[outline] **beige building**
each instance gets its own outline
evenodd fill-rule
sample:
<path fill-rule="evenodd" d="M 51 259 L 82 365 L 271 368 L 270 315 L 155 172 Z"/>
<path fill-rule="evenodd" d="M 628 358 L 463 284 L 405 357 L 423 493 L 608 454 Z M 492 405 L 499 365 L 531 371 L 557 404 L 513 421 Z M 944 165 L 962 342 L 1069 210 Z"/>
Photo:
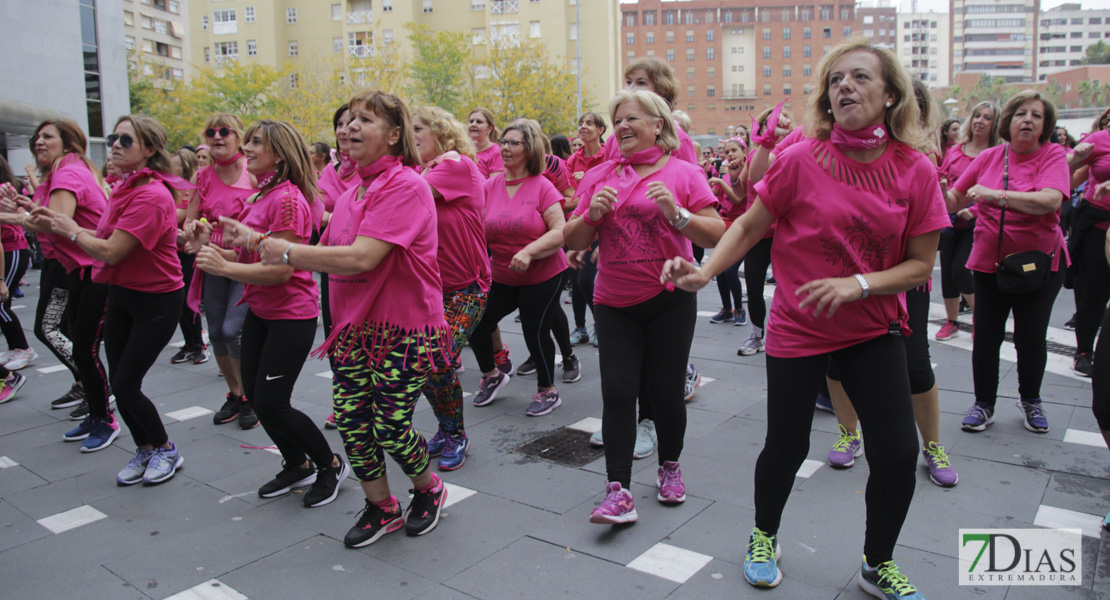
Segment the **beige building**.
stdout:
<path fill-rule="evenodd" d="M 124 21 L 125 46 L 133 58 L 141 62 L 146 73 L 164 81 L 182 80 L 190 76 L 190 56 L 187 31 L 188 15 L 188 0 L 122 0 Z"/>
<path fill-rule="evenodd" d="M 569 71 L 576 67 L 576 45 L 580 32 L 584 92 L 592 95 L 601 107 L 617 91 L 621 76 L 618 38 L 620 31 L 619 0 L 581 0 L 581 33 L 576 25 L 576 0 L 345 0 L 333 3 L 310 0 L 191 0 L 189 55 L 194 64 L 219 68 L 229 61 L 251 61 L 279 68 L 288 60 L 334 55 L 367 56 L 380 44 L 400 44 L 403 52 L 412 57 L 405 24 L 427 25 L 434 30 L 468 32 L 479 57 L 483 56 L 487 42 L 507 35 L 542 40 L 552 58 L 563 58 Z M 567 90 L 568 101 L 574 102 L 575 90 Z"/>
<path fill-rule="evenodd" d="M 1034 82 L 1037 78 L 1037 21 L 1041 0 L 949 0 L 950 31 L 952 39 L 950 60 L 953 78 L 964 73 L 1004 78 L 1006 82 Z"/>
<path fill-rule="evenodd" d="M 949 86 L 951 82 L 950 43 L 950 21 L 948 13 L 912 13 L 905 12 L 897 14 L 897 50 L 904 66 L 912 75 L 926 83 L 930 89 Z"/>

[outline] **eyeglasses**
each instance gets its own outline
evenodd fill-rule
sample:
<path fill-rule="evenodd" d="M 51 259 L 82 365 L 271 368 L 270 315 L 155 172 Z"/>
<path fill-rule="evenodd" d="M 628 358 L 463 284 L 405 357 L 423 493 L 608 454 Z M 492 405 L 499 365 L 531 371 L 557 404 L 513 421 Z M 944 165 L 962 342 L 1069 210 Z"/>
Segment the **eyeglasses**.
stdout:
<path fill-rule="evenodd" d="M 230 128 L 226 127 L 222 127 L 218 129 L 210 128 L 206 129 L 204 133 L 207 138 L 215 138 L 218 131 L 220 136 L 225 138 L 229 136 L 231 132 Z"/>
<path fill-rule="evenodd" d="M 121 148 L 128 149 L 132 147 L 134 143 L 134 138 L 127 134 L 117 135 L 119 134 L 111 134 L 106 137 L 107 144 L 110 147 L 118 141 Z"/>
<path fill-rule="evenodd" d="M 523 146 L 524 142 L 516 140 L 501 139 L 498 140 L 498 144 L 503 147 L 515 148 Z"/>

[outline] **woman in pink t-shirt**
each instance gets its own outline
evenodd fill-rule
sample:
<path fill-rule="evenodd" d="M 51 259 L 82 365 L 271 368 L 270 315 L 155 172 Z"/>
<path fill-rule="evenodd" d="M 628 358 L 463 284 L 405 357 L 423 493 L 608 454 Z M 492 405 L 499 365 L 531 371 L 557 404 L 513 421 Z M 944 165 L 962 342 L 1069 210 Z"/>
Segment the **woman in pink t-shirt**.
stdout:
<path fill-rule="evenodd" d="M 343 541 L 349 547 L 363 547 L 404 526 L 410 536 L 422 535 L 436 526 L 446 494 L 445 485 L 430 468 L 426 440 L 413 428 L 412 416 L 422 391 L 435 368 L 448 361 L 450 334 L 443 312 L 443 291 L 436 256 L 438 242 L 435 204 L 428 184 L 411 168 L 419 164 L 409 109 L 399 97 L 369 88 L 358 92 L 348 104 L 353 118 L 348 127 L 351 158 L 357 162 L 361 185 L 343 194 L 336 202 L 331 221 L 317 246 L 270 238 L 261 244 L 261 263 L 329 273 L 334 330 L 317 352 L 333 357 L 334 405 L 338 427 L 352 467 L 366 495 L 366 505 Z M 384 457 L 387 452 L 400 466 L 415 487 L 413 501 L 404 513 L 390 490 Z"/>
<path fill-rule="evenodd" d="M 201 315 L 184 302 L 179 320 L 179 326 L 184 339 L 184 346 L 169 360 L 173 364 L 189 363 L 200 364 L 208 361 L 206 345 L 203 339 Z M 170 155 L 172 173 L 194 184 L 198 168 L 197 154 L 187 148 L 182 148 Z M 179 193 L 176 209 L 178 228 L 182 227 L 190 214 L 196 215 L 199 199 L 194 190 L 186 190 Z M 194 274 L 195 255 L 186 251 L 183 244 L 178 245 L 178 256 L 182 266 L 183 280 L 186 290 L 190 287 Z"/>
<path fill-rule="evenodd" d="M 775 587 L 783 578 L 777 562 L 781 549 L 777 536 L 784 506 L 795 483 L 795 474 L 808 454 L 814 404 L 830 359 L 834 361 L 868 436 L 865 450 L 871 471 L 866 493 L 867 527 L 859 583 L 867 592 L 881 596 L 884 586 L 906 596 L 917 592 L 893 561 L 893 553 L 915 489 L 917 441 L 903 334 L 907 315 L 901 293 L 927 282 L 934 263 L 940 229 L 948 224 L 934 164 L 916 148 L 929 147 L 933 131 L 922 131 L 911 79 L 894 53 L 859 38 L 842 43 L 823 58 L 806 121 L 810 134 L 782 152 L 755 188 L 757 200 L 726 234 L 701 270 L 678 257 L 663 268 L 663 279 L 694 291 L 755 245 L 772 223 L 777 223 L 772 259 L 778 284 L 767 327 L 767 436 L 755 469 L 755 526 L 750 537 L 744 564 L 745 579 L 755 587 Z"/>
<path fill-rule="evenodd" d="M 229 389 L 222 406 L 213 414 L 213 423 L 221 424 L 237 421 L 240 428 L 249 429 L 258 426 L 258 419 L 243 392 L 240 362 L 241 349 L 240 340 L 241 332 L 248 308 L 242 303 L 243 283 L 210 273 L 192 280 L 188 295 L 189 306 L 197 310 L 203 298 L 212 352 Z M 257 191 L 242 154 L 243 124 L 237 115 L 222 113 L 210 116 L 203 133 L 210 145 L 214 164 L 198 172 L 196 183 L 199 200 L 198 212 L 186 218 L 184 232 L 192 238 L 201 219 L 213 227 L 207 243 L 227 249 L 219 219 L 223 216 L 235 217 L 242 212 L 246 199 Z M 205 348 L 194 356 L 207 361 Z"/>
<path fill-rule="evenodd" d="M 1007 319 L 1013 311 L 1020 402 L 1026 429 L 1045 434 L 1049 427 L 1040 394 L 1047 360 L 1047 330 L 1054 302 L 1063 282 L 1068 257 L 1059 225 L 1059 208 L 1070 193 L 1070 176 L 1063 146 L 1047 143 L 1055 125 L 1056 111 L 1054 104 L 1036 92 L 1028 91 L 1014 95 L 1003 108 L 999 123 L 1000 136 L 1008 143 L 982 151 L 950 189 L 956 201 L 948 207 L 958 210 L 974 202 L 977 215 L 973 246 L 966 266 L 974 273 L 975 300 L 975 331 L 972 362 L 976 398 L 961 424 L 965 431 L 984 431 L 994 420 L 999 374 L 999 352 L 1004 339 Z M 1043 287 L 1023 294 L 1000 291 L 996 276 L 997 265 L 1003 256 L 1036 249 L 1052 256 L 1049 277 Z"/>
<path fill-rule="evenodd" d="M 470 112 L 468 119 L 468 133 L 476 149 L 476 156 L 475 161 L 481 173 L 488 179 L 504 170 L 500 149 L 497 143 L 499 132 L 495 124 L 495 118 L 492 112 L 487 108 L 479 107 Z"/>
<path fill-rule="evenodd" d="M 726 142 L 723 156 L 726 161 L 721 165 L 727 169 L 723 177 L 711 176 L 708 181 L 719 203 L 719 211 L 727 229 L 747 208 L 746 191 L 742 183 L 742 172 L 744 152 L 739 140 L 733 139 Z M 748 324 L 748 318 L 743 306 L 743 286 L 740 278 L 739 269 L 743 258 L 722 273 L 717 279 L 717 287 L 721 298 L 722 308 L 717 314 L 710 318 L 710 322 L 715 324 L 726 323 L 741 326 Z"/>
<path fill-rule="evenodd" d="M 50 404 L 53 409 L 76 407 L 69 418 L 83 421 L 81 426 L 62 436 L 67 441 L 83 440 L 82 449 L 88 452 L 106 447 L 111 441 L 107 423 L 111 421 L 107 378 L 100 358 L 101 328 L 107 289 L 92 280 L 93 259 L 83 252 L 70 240 L 51 232 L 48 223 L 22 214 L 7 214 L 7 222 L 20 224 L 29 231 L 35 231 L 45 259 L 41 277 L 38 309 L 36 315 L 35 334 L 73 374 L 77 383 L 64 395 Z M 83 227 L 94 228 L 105 208 L 106 199 L 100 175 L 84 155 L 86 136 L 75 123 L 65 120 L 48 120 L 39 125 L 32 139 L 37 163 L 44 174 L 42 183 L 35 189 L 34 202 L 20 200 L 20 209 L 30 211 L 33 205 L 49 207 L 52 211 L 72 217 Z M 98 436 L 87 439 L 94 422 L 87 417 L 95 418 Z"/>
<path fill-rule="evenodd" d="M 0 221 L 0 244 L 3 253 L 0 265 L 0 305 L 0 328 L 10 349 L 0 355 L 0 403 L 10 400 L 26 380 L 6 367 L 6 363 L 11 363 L 15 367 L 21 362 L 24 367 L 33 357 L 34 352 L 30 348 L 18 317 L 11 308 L 12 298 L 11 291 L 17 288 L 30 263 L 30 255 L 24 231 L 20 226 Z M 0 157 L 0 186 L 10 194 L 14 194 L 19 184 L 6 160 Z"/>
<path fill-rule="evenodd" d="M 483 375 L 473 402 L 475 406 L 487 406 L 509 381 L 510 376 L 496 367 L 493 334 L 502 318 L 519 309 L 524 338 L 530 354 L 535 360 L 537 391 L 526 411 L 529 416 L 545 416 L 562 403 L 554 384 L 554 344 L 551 337 L 552 323 L 566 275 L 566 267 L 562 231 L 565 221 L 562 209 L 563 197 L 542 174 L 545 164 L 545 147 L 540 130 L 529 121 L 519 120 L 508 126 L 502 135 L 500 143 L 505 172 L 494 176 L 485 183 L 486 200 L 485 235 L 491 254 L 492 283 L 484 315 L 472 334 L 471 345 Z M 572 354 L 564 358 L 564 369 L 568 361 L 578 362 Z"/>
<path fill-rule="evenodd" d="M 967 301 L 969 306 L 974 307 L 974 283 L 972 274 L 966 265 L 973 242 L 974 219 L 965 220 L 954 209 L 949 217 L 954 225 L 942 231 L 939 250 L 941 259 L 941 285 L 947 320 L 936 334 L 936 340 L 943 341 L 956 337 L 960 334 L 957 324 L 961 296 Z M 973 107 L 971 115 L 963 126 L 960 134 L 951 137 L 963 140 L 949 147 L 943 158 L 939 171 L 948 202 L 954 206 L 956 197 L 946 190 L 950 185 L 955 183 L 981 152 L 999 144 L 998 126 L 1000 109 L 993 101 L 983 101 Z"/>
<path fill-rule="evenodd" d="M 51 229 L 96 262 L 90 277 L 106 289 L 107 311 L 103 318 L 105 349 L 118 408 L 138 450 L 117 477 L 118 485 L 157 484 L 172 478 L 184 459 L 168 435 L 156 407 L 142 391 L 143 379 L 174 334 L 185 293 L 180 264 L 177 254 L 176 191 L 193 187 L 187 182 L 173 175 L 165 147 L 167 134 L 160 124 L 147 116 L 122 116 L 107 139 L 113 162 L 122 172 L 119 182 L 114 186 L 110 202 L 96 225 L 89 228 L 62 212 L 39 206 L 34 215 L 41 221 L 49 221 Z M 89 440 L 110 423 L 101 421 L 92 427 Z"/>
<path fill-rule="evenodd" d="M 592 312 L 592 290 L 597 271 L 590 251 L 573 253 L 568 251 L 568 261 L 574 271 L 570 276 L 572 285 L 570 293 L 575 324 L 575 328 L 570 335 L 570 343 L 576 346 L 590 343 L 591 335 L 586 326 L 586 310 L 588 306 Z M 593 112 L 584 112 L 579 119 L 577 140 L 581 140 L 582 146 L 567 160 L 567 168 L 571 175 L 571 183 L 576 189 L 589 170 L 605 161 L 603 149 L 604 140 L 602 136 L 607 130 L 605 122 L 601 115 Z M 580 255 L 585 258 L 579 260 Z"/>
<path fill-rule="evenodd" d="M 596 167 L 578 189 L 579 204 L 567 230 L 566 241 L 571 250 L 586 250 L 596 236 L 601 243 L 594 297 L 596 324 L 602 343 L 600 358 L 604 410 L 602 424 L 608 481 L 605 500 L 591 513 L 590 522 L 604 524 L 630 523 L 638 519 L 630 489 L 632 462 L 637 433 L 637 398 L 647 394 L 658 439 L 658 499 L 665 503 L 684 503 L 685 491 L 679 464 L 686 427 L 685 381 L 689 351 L 693 337 L 697 305 L 696 295 L 666 287 L 657 277 L 664 261 L 675 255 L 693 261 L 691 242 L 712 248 L 724 231 L 724 224 L 716 210 L 716 200 L 701 169 L 672 155 L 679 147 L 675 125 L 665 100 L 646 90 L 624 90 L 610 100 L 610 116 L 614 125 L 613 143 L 621 146 L 621 158 Z"/>
<path fill-rule="evenodd" d="M 260 497 L 271 498 L 290 493 L 294 487 L 313 486 L 302 497 L 305 507 L 319 507 L 334 501 L 339 491 L 339 484 L 350 474 L 350 467 L 332 451 L 326 439 L 307 415 L 291 406 L 291 392 L 313 345 L 319 312 L 317 287 L 311 272 L 282 265 L 264 265 L 259 262 L 258 245 L 270 239 L 304 244 L 310 240 L 314 227 L 310 202 L 317 202 L 313 168 L 300 134 L 288 123 L 263 119 L 252 124 L 245 133 L 246 169 L 259 181 L 260 189 L 235 218 L 221 217 L 225 243 L 235 251 L 205 245 L 197 252 L 196 267 L 205 273 L 233 279 L 244 284 L 243 301 L 249 306 L 242 332 L 242 369 L 244 392 L 266 431 L 283 457 L 283 470 L 257 490 Z"/>
<path fill-rule="evenodd" d="M 422 175 L 435 200 L 439 245 L 437 257 L 442 284 L 444 314 L 451 331 L 451 361 L 437 366 L 424 390 L 439 424 L 437 432 L 428 442 L 429 456 L 438 457 L 438 469 L 445 471 L 455 470 L 462 466 L 470 446 L 463 420 L 463 391 L 456 372 L 463 346 L 467 344 L 485 309 L 491 278 L 483 221 L 485 209 L 484 178 L 473 161 L 474 148 L 464 126 L 445 110 L 430 106 L 420 106 L 414 110 L 414 136 L 423 166 Z"/>
<path fill-rule="evenodd" d="M 671 66 L 662 59 L 652 56 L 644 56 L 631 61 L 624 69 L 625 90 L 645 90 L 659 95 L 667 104 L 670 110 L 674 110 L 678 92 L 678 81 Z M 680 146 L 671 154 L 675 157 L 693 164 L 699 164 L 699 155 L 687 133 L 680 127 L 675 128 Z M 605 160 L 619 159 L 622 151 L 618 140 L 611 139 L 604 149 Z"/>
<path fill-rule="evenodd" d="M 585 112 L 580 117 L 578 123 L 578 138 L 583 144 L 567 161 L 567 167 L 571 174 L 571 183 L 576 188 L 581 180 L 590 169 L 604 161 L 603 147 L 604 141 L 603 136 L 607 129 L 604 119 L 595 112 Z"/>

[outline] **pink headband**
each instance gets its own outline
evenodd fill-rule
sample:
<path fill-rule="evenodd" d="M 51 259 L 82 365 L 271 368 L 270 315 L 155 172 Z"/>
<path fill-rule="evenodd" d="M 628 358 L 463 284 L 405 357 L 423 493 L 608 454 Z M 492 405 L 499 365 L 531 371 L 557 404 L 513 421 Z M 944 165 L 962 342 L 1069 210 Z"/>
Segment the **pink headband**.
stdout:
<path fill-rule="evenodd" d="M 208 145 L 204 144 L 197 146 L 197 150 L 198 152 L 201 150 L 206 150 L 210 149 Z"/>

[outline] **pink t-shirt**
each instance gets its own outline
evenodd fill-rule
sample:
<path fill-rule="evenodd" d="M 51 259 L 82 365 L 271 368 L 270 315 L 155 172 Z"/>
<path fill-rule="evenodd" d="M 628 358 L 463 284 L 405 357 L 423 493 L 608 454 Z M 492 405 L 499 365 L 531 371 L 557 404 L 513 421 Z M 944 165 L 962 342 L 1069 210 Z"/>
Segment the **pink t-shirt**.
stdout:
<path fill-rule="evenodd" d="M 541 175 L 525 177 L 513 196 L 509 197 L 505 183 L 505 175 L 503 171 L 485 182 L 486 210 L 484 224 L 486 241 L 491 253 L 491 267 L 493 280 L 503 284 L 517 286 L 538 284 L 554 277 L 567 268 L 563 248 L 545 258 L 532 261 L 528 270 L 522 273 L 510 270 L 511 260 L 517 253 L 549 231 L 543 215 L 548 208 L 563 201 L 563 197 L 548 180 Z"/>
<path fill-rule="evenodd" d="M 723 189 L 715 195 L 719 206 L 719 212 L 726 225 L 726 229 L 747 210 L 748 203 L 746 197 L 734 204 Z M 726 172 L 721 177 L 725 186 L 731 186 L 732 184 L 729 174 Z M 710 190 L 715 190 L 712 185 Z"/>
<path fill-rule="evenodd" d="M 569 189 L 574 189 L 570 181 L 571 177 L 564 160 L 554 155 L 545 155 L 545 167 L 541 174 L 555 186 L 556 190 L 562 193 Z"/>
<path fill-rule="evenodd" d="M 311 237 L 313 225 L 310 206 L 301 191 L 287 180 L 276 185 L 263 196 L 252 202 L 248 202 L 236 219 L 259 233 L 274 232 L 290 232 L 301 238 L 301 243 L 307 243 Z M 314 318 L 319 315 L 318 299 L 319 293 L 311 272 L 294 268 L 292 275 L 285 283 L 276 285 L 264 285 L 244 284 L 242 303 L 246 303 L 254 314 L 265 320 L 294 320 Z M 238 263 L 251 264 L 259 262 L 259 254 L 237 247 Z"/>
<path fill-rule="evenodd" d="M 604 145 L 598 153 L 592 156 L 585 156 L 585 148 L 581 148 L 570 157 L 567 161 L 567 169 L 571 176 L 570 181 L 573 187 L 577 188 L 579 184 L 579 180 L 573 177 L 574 173 L 580 172 L 584 174 L 594 167 L 605 161 Z"/>
<path fill-rule="evenodd" d="M 946 154 L 940 167 L 940 171 L 943 176 L 947 177 L 950 185 L 954 184 L 970 166 L 974 159 L 966 154 L 963 150 L 964 144 L 956 144 L 951 146 Z"/>
<path fill-rule="evenodd" d="M 394 245 L 373 271 L 349 275 L 329 274 L 330 307 L 335 326 L 325 346 L 334 348 L 335 341 L 366 325 L 385 327 L 400 335 L 444 327 L 443 292 L 436 256 L 438 241 L 435 206 L 429 187 L 413 169 L 403 166 L 397 157 L 387 156 L 382 159 L 393 163 L 373 181 L 361 198 L 356 187 L 348 190 L 337 200 L 331 221 L 320 242 L 324 246 L 351 246 L 359 235 L 372 238 Z M 382 348 L 367 348 L 372 354 Z"/>
<path fill-rule="evenodd" d="M 217 223 L 220 216 L 234 217 L 242 212 L 246 200 L 258 190 L 252 184 L 249 172 L 244 168 L 237 182 L 231 186 L 226 185 L 217 174 L 214 165 L 199 170 L 196 179 L 197 192 L 200 196 L 198 217 L 204 217 L 214 228 L 210 239 L 211 243 L 222 246 L 222 227 Z"/>
<path fill-rule="evenodd" d="M 329 211 L 333 211 L 338 197 L 351 188 L 358 188 L 360 181 L 357 172 L 351 175 L 348 179 L 344 180 L 340 179 L 334 165 L 329 165 L 321 171 L 317 185 L 320 191 L 320 199 L 323 207 Z"/>
<path fill-rule="evenodd" d="M 1090 203 L 1104 210 L 1110 210 L 1110 194 L 1104 195 L 1102 199 L 1096 202 L 1094 198 L 1094 192 L 1096 187 L 1103 182 L 1110 180 L 1110 132 L 1104 129 L 1086 137 L 1083 141 L 1089 143 L 1094 146 L 1090 154 L 1084 163 L 1089 166 L 1087 185 L 1084 196 Z M 1094 225 L 1100 229 L 1107 230 L 1110 223 L 1104 222 Z"/>
<path fill-rule="evenodd" d="M 475 161 L 483 177 L 488 179 L 492 174 L 504 170 L 499 144 L 495 143 L 483 151 L 476 153 Z"/>
<path fill-rule="evenodd" d="M 96 236 L 101 239 L 109 239 L 115 230 L 122 230 L 134 236 L 140 244 L 116 265 L 110 265 L 97 260 L 92 273 L 92 280 L 146 293 L 165 293 L 179 290 L 184 286 L 180 261 L 177 252 L 177 234 L 176 203 L 170 190 L 162 182 L 155 180 L 143 186 L 116 189 L 96 228 Z"/>
<path fill-rule="evenodd" d="M 10 252 L 23 249 L 27 249 L 29 246 L 22 227 L 18 225 L 0 224 L 0 244 L 2 244 L 3 252 Z"/>
<path fill-rule="evenodd" d="M 488 291 L 491 280 L 490 262 L 487 254 L 483 220 L 485 209 L 484 177 L 474 162 L 467 157 L 452 151 L 440 156 L 422 173 L 424 180 L 440 195 L 435 197 L 438 237 L 437 259 L 444 293 L 456 291 L 477 283 L 482 291 Z"/>
<path fill-rule="evenodd" d="M 676 128 L 676 132 L 681 146 L 670 154 L 675 157 L 695 165 L 698 165 L 698 157 L 691 140 L 687 133 L 680 128 Z M 604 154 L 604 161 L 613 160 L 620 157 L 621 153 L 617 136 L 613 135 L 606 143 L 603 150 Z"/>
<path fill-rule="evenodd" d="M 1044 143 L 1033 153 L 1019 154 L 1009 150 L 1009 191 L 1029 192 L 1050 189 L 1059 190 L 1066 199 L 1070 194 L 1070 174 L 1063 147 L 1058 144 Z M 1057 270 L 1066 254 L 1066 246 L 1059 225 L 1060 217 L 1059 210 L 1043 215 L 1029 215 L 1009 208 L 1007 212 L 1001 251 L 1001 256 L 1034 249 L 1050 254 L 1057 252 L 1052 269 Z M 999 249 L 998 245 L 1001 208 L 993 202 L 981 202 L 976 205 L 977 218 L 971 252 L 966 267 L 971 270 L 989 273 L 995 272 Z M 1010 144 L 990 148 L 980 153 L 955 184 L 954 188 L 965 194 L 976 183 L 995 190 L 1003 190 L 1004 160 Z"/>
<path fill-rule="evenodd" d="M 96 229 L 107 203 L 103 189 L 90 169 L 74 155 L 70 155 L 63 159 L 61 165 L 52 173 L 48 184 L 40 185 L 36 190 L 35 199 L 43 206 L 49 206 L 49 197 L 55 190 L 65 190 L 74 194 L 77 200 L 73 218 L 80 227 L 91 230 Z M 66 237 L 47 232 L 37 234 L 45 256 L 49 258 L 56 258 L 68 273 L 80 268 L 95 266 L 100 262 L 88 255 Z M 39 191 L 44 191 L 40 198 Z"/>
<path fill-rule="evenodd" d="M 691 241 L 680 232 L 672 227 L 654 202 L 645 196 L 650 182 L 661 181 L 673 193 L 677 204 L 694 214 L 708 206 L 716 206 L 717 202 L 700 167 L 672 156 L 660 170 L 647 176 L 634 186 L 627 199 L 619 199 L 615 211 L 604 216 L 597 230 L 600 242 L 600 250 L 594 294 L 595 303 L 616 307 L 627 307 L 646 301 L 665 290 L 659 279 L 664 261 L 678 256 L 693 261 Z M 609 168 L 606 164 L 597 169 L 598 176 L 583 181 L 578 194 L 580 200 L 573 214 L 585 215 L 589 208 L 589 200 L 596 191 L 607 185 L 617 189 L 618 171 L 612 170 L 602 177 L 600 172 Z"/>
<path fill-rule="evenodd" d="M 950 224 L 936 175 L 936 168 L 925 155 L 899 142 L 890 142 L 880 159 L 864 164 L 847 157 L 829 141 L 805 138 L 781 153 L 755 188 L 765 207 L 779 221 L 771 257 L 777 284 L 767 326 L 767 353 L 776 357 L 791 358 L 821 354 L 844 348 L 887 334 L 893 323 L 899 323 L 905 336 L 907 316 L 904 295 L 876 295 L 841 306 L 834 318 L 814 317 L 814 307 L 798 308 L 805 295 L 795 296 L 795 291 L 809 281 L 884 271 L 904 262 L 908 239 L 942 229 Z"/>

